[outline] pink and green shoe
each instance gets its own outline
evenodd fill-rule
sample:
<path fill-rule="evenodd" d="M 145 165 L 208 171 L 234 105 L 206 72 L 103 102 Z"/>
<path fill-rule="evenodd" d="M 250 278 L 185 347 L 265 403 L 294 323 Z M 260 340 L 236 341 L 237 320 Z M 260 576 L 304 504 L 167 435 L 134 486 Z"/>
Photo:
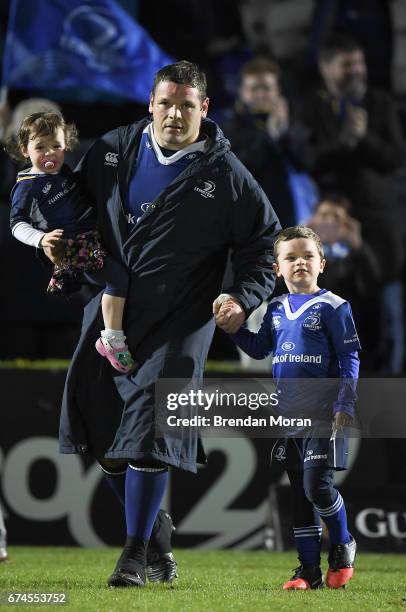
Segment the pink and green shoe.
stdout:
<path fill-rule="evenodd" d="M 122 347 L 113 347 L 111 343 L 105 338 L 99 338 L 95 344 L 95 347 L 99 354 L 107 359 L 115 369 L 122 373 L 127 374 L 131 372 L 135 369 L 136 365 L 127 346 L 124 342 Z"/>

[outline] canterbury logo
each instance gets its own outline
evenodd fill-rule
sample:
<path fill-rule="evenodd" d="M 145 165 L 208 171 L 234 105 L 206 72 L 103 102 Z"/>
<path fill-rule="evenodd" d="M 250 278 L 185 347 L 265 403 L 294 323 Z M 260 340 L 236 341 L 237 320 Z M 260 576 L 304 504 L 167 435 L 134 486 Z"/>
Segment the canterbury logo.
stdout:
<path fill-rule="evenodd" d="M 110 152 L 108 152 L 105 156 L 105 165 L 117 166 L 116 165 L 118 164 L 118 153 Z"/>
<path fill-rule="evenodd" d="M 194 190 L 198 192 L 202 197 L 209 198 L 214 198 L 213 192 L 215 191 L 216 187 L 215 183 L 211 181 L 207 180 L 204 183 L 203 187 L 195 187 Z"/>

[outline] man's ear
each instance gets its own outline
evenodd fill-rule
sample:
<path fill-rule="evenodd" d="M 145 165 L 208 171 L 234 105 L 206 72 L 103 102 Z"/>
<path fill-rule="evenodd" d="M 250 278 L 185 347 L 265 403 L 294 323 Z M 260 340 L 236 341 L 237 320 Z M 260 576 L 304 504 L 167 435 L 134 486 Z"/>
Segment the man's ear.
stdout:
<path fill-rule="evenodd" d="M 207 96 L 204 101 L 202 103 L 202 118 L 206 118 L 208 111 L 209 103 L 209 99 Z"/>
<path fill-rule="evenodd" d="M 153 100 L 154 98 L 152 93 L 150 94 L 149 109 L 149 113 L 152 113 L 153 111 Z"/>

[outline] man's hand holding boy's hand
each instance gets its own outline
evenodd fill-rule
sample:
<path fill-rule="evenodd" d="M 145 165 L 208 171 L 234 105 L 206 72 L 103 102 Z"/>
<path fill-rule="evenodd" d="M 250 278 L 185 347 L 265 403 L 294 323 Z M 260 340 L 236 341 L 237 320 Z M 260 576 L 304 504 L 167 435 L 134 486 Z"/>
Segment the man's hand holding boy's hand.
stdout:
<path fill-rule="evenodd" d="M 213 302 L 213 313 L 215 316 L 215 321 L 218 327 L 227 333 L 236 333 L 244 322 L 246 317 L 245 312 L 239 302 L 231 296 L 227 294 L 222 294 Z"/>

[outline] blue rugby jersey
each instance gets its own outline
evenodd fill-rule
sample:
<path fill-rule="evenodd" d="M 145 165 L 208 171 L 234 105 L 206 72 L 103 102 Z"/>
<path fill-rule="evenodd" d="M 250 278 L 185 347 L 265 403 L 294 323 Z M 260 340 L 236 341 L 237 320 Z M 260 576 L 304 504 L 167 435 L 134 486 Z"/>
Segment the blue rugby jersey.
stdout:
<path fill-rule="evenodd" d="M 11 192 L 11 203 L 10 222 L 11 228 L 21 222 L 27 223 L 36 229 L 47 232 L 60 228 L 64 230 L 63 239 L 74 238 L 77 234 L 95 229 L 96 225 L 96 212 L 82 193 L 75 179 L 75 175 L 68 166 L 64 165 L 58 174 L 32 173 L 26 171 L 18 172 L 17 181 Z"/>
<path fill-rule="evenodd" d="M 349 385 L 342 385 L 335 397 L 334 412 L 341 410 L 352 414 L 355 395 L 355 386 L 358 375 L 358 360 L 356 351 L 361 348 L 352 315 L 351 308 L 348 302 L 329 291 L 321 290 L 315 294 L 310 295 L 296 294 L 285 294 L 271 300 L 260 329 L 257 335 L 244 327 L 232 336 L 237 345 L 252 358 L 261 359 L 273 353 L 272 364 L 273 377 L 277 380 L 288 378 L 298 379 L 349 378 Z M 325 399 L 320 398 L 322 404 L 326 404 Z"/>
<path fill-rule="evenodd" d="M 178 151 L 174 151 L 172 155 L 165 156 L 154 138 L 152 124 L 149 124 L 144 130 L 142 135 L 137 158 L 134 166 L 129 188 L 126 210 L 127 220 L 130 226 L 135 225 L 151 204 L 164 189 L 186 168 L 192 163 L 203 155 L 206 145 L 205 141 L 198 141 Z"/>

